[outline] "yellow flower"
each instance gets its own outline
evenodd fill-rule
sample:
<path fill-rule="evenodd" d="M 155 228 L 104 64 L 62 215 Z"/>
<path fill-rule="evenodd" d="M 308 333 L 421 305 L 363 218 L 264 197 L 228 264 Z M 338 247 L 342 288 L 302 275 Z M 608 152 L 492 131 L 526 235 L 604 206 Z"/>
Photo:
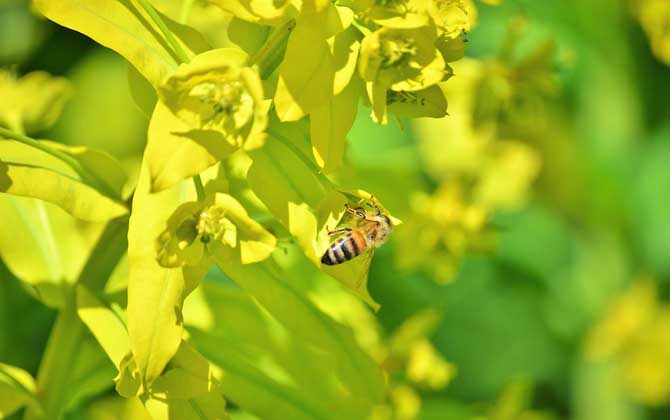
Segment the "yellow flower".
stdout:
<path fill-rule="evenodd" d="M 630 289 L 613 300 L 600 323 L 596 325 L 587 338 L 585 344 L 585 354 L 593 360 L 613 360 L 620 370 L 622 380 L 632 396 L 640 402 L 651 405 L 658 405 L 670 402 L 670 305 L 660 304 L 656 295 L 656 288 L 652 280 L 644 277 L 635 282 Z"/>
<path fill-rule="evenodd" d="M 205 201 L 189 202 L 180 205 L 168 220 L 165 229 L 158 237 L 155 244 L 157 260 L 161 266 L 168 267 L 192 266 L 200 264 L 206 255 L 206 250 L 211 243 L 217 243 L 229 248 L 236 248 L 240 245 L 240 255 L 242 264 L 260 261 L 268 257 L 274 249 L 276 244 L 276 239 L 260 225 L 256 222 L 249 218 L 243 207 L 231 195 L 220 193 L 215 193 L 208 196 Z"/>
<path fill-rule="evenodd" d="M 359 72 L 366 85 L 373 108 L 373 118 L 380 123 L 386 123 L 387 92 L 390 89 L 397 92 L 407 92 L 418 91 L 432 86 L 448 77 L 452 72 L 435 46 L 436 35 L 434 27 L 428 26 L 415 29 L 399 29 L 387 27 L 383 27 L 365 37 L 362 42 L 359 63 Z"/>
<path fill-rule="evenodd" d="M 411 348 L 407 365 L 407 376 L 412 382 L 437 390 L 446 386 L 451 380 L 455 376 L 456 370 L 455 366 L 449 363 L 438 353 L 428 339 L 423 339 L 414 343 Z"/>
<path fill-rule="evenodd" d="M 249 150 L 261 146 L 264 141 L 264 131 L 267 124 L 267 105 L 264 100 L 262 86 L 259 75 L 251 68 L 245 66 L 247 57 L 242 51 L 234 49 L 219 49 L 206 52 L 195 57 L 191 62 L 181 65 L 175 74 L 168 78 L 158 91 L 161 100 L 173 114 L 183 121 L 194 131 L 208 131 L 221 134 L 232 145 Z"/>
<path fill-rule="evenodd" d="M 635 12 L 649 40 L 653 52 L 659 60 L 670 66 L 670 3 L 666 0 L 633 0 Z"/>
<path fill-rule="evenodd" d="M 71 86 L 67 79 L 59 77 L 53 77 L 44 72 L 35 72 L 29 73 L 18 79 L 14 74 L 0 69 L 0 95 L 3 99 L 0 103 L 0 124 L 15 130 L 33 132 L 46 129 L 54 123 L 62 111 L 63 107 L 71 92 Z"/>

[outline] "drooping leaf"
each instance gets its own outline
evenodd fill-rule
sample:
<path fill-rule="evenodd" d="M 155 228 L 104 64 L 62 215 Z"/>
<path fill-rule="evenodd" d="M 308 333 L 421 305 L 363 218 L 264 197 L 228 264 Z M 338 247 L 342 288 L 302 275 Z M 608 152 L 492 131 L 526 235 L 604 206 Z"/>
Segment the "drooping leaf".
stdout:
<path fill-rule="evenodd" d="M 314 109 L 310 115 L 310 129 L 313 154 L 317 164 L 327 173 L 331 172 L 339 167 L 343 158 L 346 144 L 346 136 L 354 121 L 357 113 L 359 96 L 359 84 L 353 81 L 339 94 L 320 106 Z"/>
<path fill-rule="evenodd" d="M 242 49 L 246 53 L 251 56 L 259 50 L 270 33 L 271 27 L 254 24 L 236 17 L 233 17 L 230 22 L 227 29 L 228 36 L 230 40 Z"/>
<path fill-rule="evenodd" d="M 447 111 L 447 101 L 443 92 L 437 84 L 422 90 L 410 92 L 404 92 L 388 91 L 387 96 L 388 111 L 397 117 L 406 118 L 420 118 L 425 117 L 440 118 L 446 115 Z"/>
<path fill-rule="evenodd" d="M 333 95 L 339 95 L 349 84 L 356 69 L 358 55 L 360 48 L 360 36 L 355 28 L 349 26 L 349 28 L 328 39 L 327 41 L 334 59 L 335 72 L 333 86 Z"/>
<path fill-rule="evenodd" d="M 40 411 L 39 404 L 34 395 L 35 389 L 35 381 L 29 373 L 19 368 L 1 363 L 0 364 L 0 417 L 4 418 L 8 417 L 23 406 L 32 405 L 36 411 Z"/>
<path fill-rule="evenodd" d="M 151 84 L 132 65 L 128 65 L 127 76 L 129 89 L 133 100 L 144 116 L 148 119 L 150 119 L 157 102 L 157 95 L 155 90 Z"/>
<path fill-rule="evenodd" d="M 155 87 L 159 86 L 164 79 L 176 70 L 179 61 L 157 26 L 138 2 L 131 0 L 88 0 L 84 2 L 80 0 L 36 0 L 34 4 L 39 12 L 58 24 L 85 34 L 100 44 L 117 52 L 129 61 Z M 209 48 L 203 37 L 191 28 L 176 23 L 165 16 L 161 16 L 187 55 L 192 56 Z"/>
<path fill-rule="evenodd" d="M 273 135 L 284 136 L 273 131 L 266 146 L 253 154 L 254 162 L 248 173 L 248 182 L 254 192 L 296 240 L 307 256 L 313 263 L 335 278 L 373 307 L 378 307 L 367 291 L 367 271 L 370 261 L 363 257 L 357 258 L 339 266 L 324 267 L 320 261 L 331 240 L 326 231 L 336 227 L 344 213 L 344 204 L 349 202 L 346 196 L 334 190 L 332 185 L 324 183 L 295 153 L 303 153 L 298 149 L 293 150 L 285 145 L 291 139 L 285 138 L 283 142 L 272 138 Z"/>
<path fill-rule="evenodd" d="M 77 313 L 82 322 L 86 325 L 114 365 L 118 368 L 129 349 L 128 333 L 124 321 L 102 301 L 84 286 L 79 285 L 76 289 L 76 297 Z"/>
<path fill-rule="evenodd" d="M 324 102 L 332 95 L 334 79 L 336 69 L 331 51 L 325 39 L 313 33 L 312 29 L 309 25 L 298 23 L 290 36 L 285 56 L 279 70 L 279 79 L 274 99 L 277 114 L 281 121 L 295 121 L 300 119 Z"/>
<path fill-rule="evenodd" d="M 49 147 L 67 155 L 75 161 L 91 177 L 84 177 L 82 171 L 78 172 L 59 159 L 21 143 L 10 140 L 1 140 L 0 145 L 0 191 L 16 195 L 37 198 L 57 205 L 78 218 L 88 221 L 105 221 L 126 214 L 128 210 L 121 201 L 121 191 L 126 178 L 123 170 L 117 162 L 108 155 L 82 147 L 69 147 L 47 141 L 40 141 Z"/>
<path fill-rule="evenodd" d="M 0 229 L 3 233 L 0 237 L 0 257 L 14 275 L 29 286 L 28 290 L 44 304 L 55 307 L 62 307 L 67 285 L 71 284 L 81 270 L 92 246 L 92 242 L 100 231 L 100 226 L 86 223 L 82 223 L 52 204 L 31 198 L 0 195 Z"/>

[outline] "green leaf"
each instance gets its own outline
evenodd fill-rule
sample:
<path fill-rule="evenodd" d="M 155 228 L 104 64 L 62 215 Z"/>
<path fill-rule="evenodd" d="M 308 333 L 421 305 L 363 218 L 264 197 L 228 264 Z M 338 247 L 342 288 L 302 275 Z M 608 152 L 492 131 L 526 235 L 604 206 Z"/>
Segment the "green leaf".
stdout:
<path fill-rule="evenodd" d="M 242 49 L 247 55 L 251 56 L 260 49 L 270 33 L 271 27 L 254 24 L 236 17 L 233 17 L 230 21 L 227 30 L 227 34 L 231 41 Z"/>
<path fill-rule="evenodd" d="M 32 407 L 28 409 L 24 418 L 28 420 L 34 420 L 46 418 L 58 418 L 85 398 L 99 393 L 113 385 L 112 381 L 115 370 L 92 337 L 88 334 L 84 326 L 77 317 L 73 298 L 68 298 L 56 321 L 43 357 L 37 377 L 37 387 L 40 391 L 37 396 L 43 410 L 39 410 Z"/>
<path fill-rule="evenodd" d="M 139 73 L 135 67 L 128 65 L 127 68 L 127 74 L 128 84 L 132 98 L 135 103 L 144 116 L 148 119 L 150 119 L 157 102 L 157 96 L 156 92 L 149 82 Z"/>
<path fill-rule="evenodd" d="M 177 351 L 182 337 L 181 307 L 184 299 L 207 269 L 205 266 L 191 267 L 165 268 L 158 264 L 156 241 L 165 228 L 167 220 L 180 202 L 180 190 L 179 186 L 154 194 L 150 193 L 150 180 L 147 162 L 145 159 L 134 197 L 128 235 L 129 243 L 128 253 L 129 269 L 128 296 L 128 326 L 131 350 L 142 380 L 145 386 L 157 378 Z"/>
<path fill-rule="evenodd" d="M 38 11 L 54 22 L 87 35 L 98 43 L 115 51 L 125 58 L 155 87 L 159 86 L 163 80 L 177 69 L 178 59 L 163 37 L 160 30 L 140 5 L 134 0 L 36 0 L 34 4 Z M 161 16 L 188 56 L 210 49 L 203 37 L 191 28 L 175 23 L 165 16 Z"/>
<path fill-rule="evenodd" d="M 283 270 L 268 260 L 258 264 L 242 265 L 237 263 L 238 256 L 223 247 L 219 247 L 212 250 L 215 260 L 224 273 L 239 285 L 279 322 L 304 345 L 312 346 L 325 357 L 332 357 L 331 368 L 343 386 L 350 387 L 350 392 L 358 398 L 360 403 L 366 405 L 368 409 L 382 398 L 384 386 L 379 366 L 365 353 L 358 346 L 350 330 L 335 322 L 315 306 L 303 292 L 292 284 L 288 279 L 297 276 L 288 270 Z M 225 359 L 216 361 L 225 368 Z M 259 381 L 250 376 L 247 381 Z"/>
<path fill-rule="evenodd" d="M 82 268 L 91 248 L 90 237 L 95 235 L 101 227 L 80 222 L 54 205 L 30 198 L 0 195 L 0 229 L 3 233 L 0 237 L 0 256 L 11 272 L 29 286 L 27 290 L 48 306 L 63 307 L 65 287 L 73 282 Z"/>
<path fill-rule="evenodd" d="M 126 178 L 121 166 L 108 155 L 82 147 L 68 147 L 52 142 L 42 140 L 41 143 L 71 157 L 88 173 L 93 175 L 93 179 L 85 179 L 71 167 L 59 159 L 42 151 L 21 143 L 10 140 L 1 140 L 0 145 L 0 191 L 15 195 L 38 198 L 57 205 L 76 217 L 88 221 L 106 221 L 127 213 L 127 209 L 121 201 L 121 191 Z M 34 182 L 37 178 L 41 182 Z"/>
<path fill-rule="evenodd" d="M 185 321 L 193 344 L 223 371 L 220 380 L 222 390 L 227 397 L 245 410 L 265 419 L 294 419 L 298 420 L 317 419 L 364 418 L 372 403 L 355 392 L 344 392 L 355 387 L 337 378 L 343 373 L 333 362 L 342 356 L 337 348 L 329 349 L 327 353 L 305 345 L 299 334 L 282 325 L 251 297 L 239 289 L 210 282 L 204 282 L 201 288 L 197 289 L 184 308 Z"/>
<path fill-rule="evenodd" d="M 274 98 L 274 104 L 280 121 L 296 121 L 303 117 L 332 96 L 334 79 L 336 69 L 332 53 L 326 40 L 314 34 L 311 26 L 299 22 L 290 36 L 284 60 L 279 69 L 279 78 Z"/>
<path fill-rule="evenodd" d="M 317 163 L 325 173 L 332 172 L 340 166 L 343 158 L 346 144 L 346 136 L 353 124 L 357 113 L 360 88 L 357 82 L 352 82 L 339 94 L 312 111 L 310 115 L 310 129 L 313 155 Z"/>
<path fill-rule="evenodd" d="M 35 382 L 31 375 L 27 372 L 19 368 L 0 363 L 0 418 L 4 418 L 8 417 L 17 410 L 26 405 L 32 405 L 36 411 L 40 411 L 39 404 L 34 395 L 35 389 Z"/>
<path fill-rule="evenodd" d="M 357 60 L 360 47 L 360 36 L 355 28 L 351 27 L 346 30 L 327 40 L 329 46 L 334 60 L 335 72 L 333 86 L 333 94 L 337 95 L 348 86 L 356 69 Z"/>

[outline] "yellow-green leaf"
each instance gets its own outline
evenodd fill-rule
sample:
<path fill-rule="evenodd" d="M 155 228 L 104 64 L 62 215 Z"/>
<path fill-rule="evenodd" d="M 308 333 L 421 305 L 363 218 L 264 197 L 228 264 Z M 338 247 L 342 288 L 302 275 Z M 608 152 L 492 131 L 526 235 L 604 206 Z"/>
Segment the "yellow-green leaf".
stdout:
<path fill-rule="evenodd" d="M 282 121 L 295 121 L 300 119 L 324 102 L 332 95 L 333 90 L 334 76 L 336 69 L 332 53 L 326 40 L 314 34 L 312 28 L 308 25 L 298 23 L 292 33 L 288 43 L 284 59 L 279 71 L 279 78 L 274 98 L 274 103 L 277 114 Z"/>
<path fill-rule="evenodd" d="M 31 291 L 37 298 L 47 305 L 55 307 L 62 307 L 64 300 L 65 287 L 73 282 L 83 266 L 100 226 L 82 223 L 54 205 L 30 198 L 7 195 L 0 195 L 0 229 L 3 233 L 0 237 L 0 257 L 14 275 L 30 286 L 27 290 Z"/>
<path fill-rule="evenodd" d="M 333 94 L 337 95 L 348 86 L 353 74 L 355 73 L 360 47 L 360 36 L 355 28 L 351 27 L 346 30 L 327 40 L 333 56 L 335 71 L 333 86 Z"/>
<path fill-rule="evenodd" d="M 157 95 L 155 90 L 151 84 L 138 72 L 136 68 L 128 64 L 127 76 L 131 97 L 139 109 L 146 118 L 150 119 L 157 102 Z"/>
<path fill-rule="evenodd" d="M 190 345 L 182 341 L 180 347 L 163 374 L 154 381 L 151 391 L 151 397 L 145 402 L 145 406 L 155 420 L 191 420 L 228 420 L 229 418 L 226 412 L 226 403 L 220 391 L 218 381 L 215 377 L 215 373 L 208 360 Z"/>
<path fill-rule="evenodd" d="M 35 0 L 33 3 L 39 12 L 58 24 L 85 34 L 100 44 L 115 51 L 132 63 L 143 76 L 155 87 L 159 86 L 164 79 L 176 70 L 179 60 L 169 46 L 158 27 L 136 0 Z M 165 16 L 161 16 L 187 55 L 192 56 L 209 48 L 203 37 L 191 28 L 175 23 Z"/>
<path fill-rule="evenodd" d="M 29 373 L 19 368 L 0 363 L 0 418 L 7 418 L 17 410 L 26 405 L 32 405 L 34 409 L 40 411 L 39 404 L 35 398 L 34 394 L 35 390 L 35 381 Z"/>
<path fill-rule="evenodd" d="M 44 152 L 11 140 L 0 140 L 0 192 L 41 199 L 57 205 L 76 217 L 88 221 L 105 221 L 127 213 L 127 208 L 120 202 L 121 190 L 125 181 L 125 175 L 119 164 L 106 154 L 81 147 L 67 147 L 53 142 L 41 141 L 42 143 L 71 157 L 88 173 L 93 175 L 92 179 L 83 179 L 81 175 L 62 161 Z"/>
<path fill-rule="evenodd" d="M 118 314 L 113 311 L 103 302 L 84 286 L 80 285 L 76 289 L 76 297 L 77 313 L 79 317 L 89 329 L 107 355 L 117 368 L 121 366 L 121 362 L 129 350 L 129 346 L 128 335 L 125 324 Z"/>
<path fill-rule="evenodd" d="M 357 387 L 351 382 L 361 382 L 362 377 L 346 377 L 337 361 L 343 358 L 342 349 L 334 347 L 325 352 L 304 344 L 301 334 L 282 324 L 250 296 L 238 288 L 205 281 L 189 300 L 184 309 L 185 320 L 193 345 L 205 354 L 209 360 L 223 370 L 219 384 L 226 397 L 244 409 L 262 418 L 273 418 L 303 420 L 320 419 L 364 418 L 374 402 L 356 392 L 350 392 Z M 358 354 L 361 349 L 354 349 L 351 354 Z M 292 277 L 298 274 L 291 272 Z"/>
<path fill-rule="evenodd" d="M 346 144 L 346 135 L 353 125 L 357 113 L 360 89 L 358 81 L 351 83 L 339 94 L 320 106 L 314 109 L 310 115 L 310 130 L 313 154 L 317 164 L 322 168 L 324 173 L 330 173 L 339 167 L 342 161 Z"/>
<path fill-rule="evenodd" d="M 150 194 L 150 178 L 147 163 L 145 159 L 134 197 L 128 237 L 129 241 L 128 257 L 129 267 L 128 298 L 128 326 L 131 350 L 143 383 L 147 385 L 157 378 L 178 349 L 182 336 L 181 304 L 191 288 L 196 284 L 206 268 L 201 267 L 165 268 L 158 263 L 157 256 L 156 241 L 163 230 L 169 217 L 180 202 L 180 188 L 176 187 L 159 193 Z"/>
<path fill-rule="evenodd" d="M 219 247 L 213 250 L 214 258 L 223 272 L 240 286 L 302 342 L 314 346 L 327 355 L 333 357 L 333 368 L 342 382 L 351 388 L 353 393 L 363 400 L 369 403 L 378 401 L 383 391 L 383 382 L 379 368 L 373 360 L 358 347 L 350 330 L 338 324 L 317 308 L 301 290 L 294 286 L 289 279 L 297 276 L 286 270 L 282 270 L 270 260 L 255 264 L 243 265 L 236 263 L 238 256 L 223 247 Z"/>
<path fill-rule="evenodd" d="M 405 92 L 387 91 L 387 97 L 388 111 L 397 117 L 408 118 L 419 118 L 423 117 L 440 118 L 446 115 L 447 107 L 447 101 L 441 88 L 437 84 L 422 90 L 410 92 Z"/>
<path fill-rule="evenodd" d="M 292 1 L 288 0 L 272 1 L 234 0 L 207 0 L 208 2 L 217 6 L 236 17 L 249 22 L 267 25 L 274 25 L 279 23 L 296 14 L 297 11 Z"/>

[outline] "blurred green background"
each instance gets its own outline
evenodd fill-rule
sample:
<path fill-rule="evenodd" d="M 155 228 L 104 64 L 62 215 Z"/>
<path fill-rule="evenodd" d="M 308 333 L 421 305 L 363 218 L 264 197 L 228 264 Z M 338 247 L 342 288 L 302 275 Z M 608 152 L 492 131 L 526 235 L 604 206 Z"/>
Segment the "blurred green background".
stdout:
<path fill-rule="evenodd" d="M 670 420 L 670 64 L 656 44 L 670 46 L 670 31 L 646 25 L 641 9 L 649 6 L 662 16 L 667 1 L 565 0 L 507 0 L 497 6 L 478 4 L 478 23 L 467 36 L 466 60 L 454 64 L 455 77 L 445 84 L 450 116 L 438 121 L 392 121 L 386 127 L 374 124 L 363 106 L 349 137 L 346 166 L 334 176 L 343 185 L 354 185 L 374 193 L 404 224 L 373 260 L 370 277 L 371 295 L 383 306 L 377 315 L 383 336 L 390 337 L 411 318 L 431 310 L 437 321 L 423 332 L 454 370 L 437 386 L 417 386 L 410 394 L 421 396 L 419 419 L 491 419 Z M 130 97 L 126 62 L 83 36 L 32 15 L 28 2 L 0 0 L 0 66 L 21 75 L 38 70 L 65 77 L 72 82 L 73 92 L 55 126 L 34 136 L 104 149 L 121 160 L 132 175 L 138 172 L 148 121 Z M 6 266 L 0 262 L 0 360 L 35 374 L 56 313 L 29 296 Z M 205 22 L 206 34 L 214 45 L 227 43 L 220 26 Z"/>

